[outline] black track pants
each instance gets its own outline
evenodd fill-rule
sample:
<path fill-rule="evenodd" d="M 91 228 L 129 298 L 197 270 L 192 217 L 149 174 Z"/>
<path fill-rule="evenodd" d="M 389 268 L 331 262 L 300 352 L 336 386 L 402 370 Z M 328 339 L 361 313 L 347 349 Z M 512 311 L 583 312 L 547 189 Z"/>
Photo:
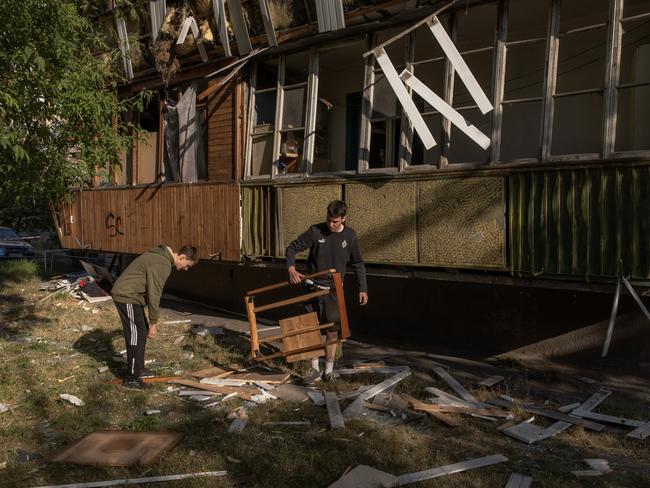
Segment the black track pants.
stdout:
<path fill-rule="evenodd" d="M 144 366 L 145 351 L 149 325 L 142 306 L 138 304 L 130 304 L 115 302 L 116 307 L 121 318 L 126 346 L 127 354 L 127 371 L 126 380 L 133 380 L 138 378 Z"/>

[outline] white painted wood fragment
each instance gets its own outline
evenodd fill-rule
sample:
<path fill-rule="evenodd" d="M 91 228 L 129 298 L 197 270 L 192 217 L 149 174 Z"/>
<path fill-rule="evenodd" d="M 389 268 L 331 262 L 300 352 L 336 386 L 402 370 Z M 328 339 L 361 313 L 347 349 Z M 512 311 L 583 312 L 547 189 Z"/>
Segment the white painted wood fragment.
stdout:
<path fill-rule="evenodd" d="M 571 412 L 573 413 L 578 410 L 585 412 L 593 410 L 597 406 L 605 400 L 611 393 L 611 391 L 602 388 L 595 393 L 578 407 Z"/>
<path fill-rule="evenodd" d="M 161 410 L 157 409 L 149 409 L 145 411 L 145 415 L 149 416 L 154 415 L 160 414 L 161 412 Z"/>
<path fill-rule="evenodd" d="M 251 396 L 251 401 L 252 401 L 257 404 L 263 404 L 270 400 L 273 400 L 278 398 L 276 397 L 265 390 L 260 390 L 261 392 L 260 394 L 254 395 Z"/>
<path fill-rule="evenodd" d="M 235 418 L 232 422 L 228 429 L 228 433 L 232 433 L 239 434 L 243 431 L 247 424 L 247 419 L 237 418 Z"/>
<path fill-rule="evenodd" d="M 214 396 L 219 394 L 215 392 L 210 392 L 209 390 L 195 389 L 183 389 L 179 391 L 178 395 L 181 396 L 189 396 L 189 397 L 201 395 L 202 396 Z"/>
<path fill-rule="evenodd" d="M 74 395 L 68 394 L 59 394 L 60 398 L 69 402 L 77 406 L 82 406 L 86 404 L 81 399 Z"/>
<path fill-rule="evenodd" d="M 338 400 L 341 401 L 358 397 L 360 394 L 368 390 L 374 386 L 372 385 L 363 385 L 355 390 L 345 393 L 338 395 Z"/>
<path fill-rule="evenodd" d="M 331 428 L 334 430 L 337 429 L 345 428 L 345 425 L 336 394 L 333 392 L 327 391 L 324 395 L 325 400 Z"/>
<path fill-rule="evenodd" d="M 532 477 L 527 476 L 517 473 L 513 473 L 510 477 L 505 487 L 506 488 L 529 488 L 532 483 Z"/>
<path fill-rule="evenodd" d="M 187 323 L 191 323 L 191 319 L 185 319 L 183 320 L 177 320 L 163 321 L 162 324 L 167 325 L 182 324 Z"/>
<path fill-rule="evenodd" d="M 585 411 L 581 409 L 577 409 L 572 411 L 571 415 L 578 417 L 583 418 L 614 424 L 637 428 L 643 426 L 646 422 L 637 420 L 613 416 L 589 411 Z"/>
<path fill-rule="evenodd" d="M 325 405 L 325 398 L 322 392 L 320 391 L 315 391 L 307 390 L 306 393 L 309 397 L 317 406 L 321 406 Z"/>
<path fill-rule="evenodd" d="M 491 465 L 508 461 L 507 457 L 500 455 L 493 455 L 474 459 L 414 473 L 399 476 L 399 482 L 398 486 L 403 486 L 408 484 L 426 480 L 438 477 Z"/>
<path fill-rule="evenodd" d="M 237 43 L 237 47 L 240 55 L 246 55 L 252 51 L 252 47 L 245 20 L 241 3 L 239 0 L 227 0 L 231 24 Z"/>
<path fill-rule="evenodd" d="M 478 383 L 480 386 L 491 387 L 503 381 L 505 377 L 497 375 L 496 375 L 489 377 Z"/>
<path fill-rule="evenodd" d="M 436 142 L 410 95 L 407 91 L 396 70 L 383 48 L 375 53 L 375 57 L 384 74 L 405 112 L 419 136 L 424 146 L 428 150 L 435 146 Z"/>
<path fill-rule="evenodd" d="M 229 42 L 228 31 L 226 20 L 224 0 L 212 0 L 213 4 L 213 10 L 218 33 L 226 57 L 231 57 L 232 55 Z"/>
<path fill-rule="evenodd" d="M 468 402 L 474 406 L 483 405 L 443 368 L 441 367 L 434 367 L 433 371 L 443 380 L 464 400 Z"/>
<path fill-rule="evenodd" d="M 608 460 L 604 459 L 584 459 L 584 460 L 589 467 L 595 470 L 608 471 L 612 470 L 611 469 Z"/>
<path fill-rule="evenodd" d="M 627 434 L 627 437 L 635 438 L 643 440 L 650 436 L 650 421 L 638 427 L 631 432 Z"/>
<path fill-rule="evenodd" d="M 485 114 L 493 109 L 493 106 L 480 86 L 473 74 L 460 54 L 437 17 L 434 16 L 428 23 L 429 28 L 443 50 L 470 94 L 479 107 L 481 113 Z"/>
<path fill-rule="evenodd" d="M 247 382 L 243 380 L 239 380 L 226 378 L 218 378 L 210 377 L 206 378 L 202 378 L 199 383 L 219 386 L 223 386 L 240 387 L 246 385 Z"/>
<path fill-rule="evenodd" d="M 209 400 L 213 398 L 212 396 L 202 395 L 197 395 L 195 396 L 190 396 L 189 399 L 193 401 L 201 402 Z"/>
<path fill-rule="evenodd" d="M 565 405 L 558 408 L 558 411 L 562 413 L 567 413 L 572 411 L 579 407 L 581 404 L 577 402 Z"/>
<path fill-rule="evenodd" d="M 150 477 L 140 478 L 131 478 L 102 481 L 80 483 L 76 483 L 61 485 L 52 485 L 37 487 L 40 488 L 99 488 L 111 486 L 118 486 L 142 484 L 165 482 L 203 477 L 219 477 L 227 475 L 227 471 L 212 471 L 210 472 L 203 472 L 187 474 L 170 475 Z"/>
<path fill-rule="evenodd" d="M 406 69 L 399 75 L 403 82 L 419 95 L 436 110 L 453 123 L 459 130 L 465 134 L 484 150 L 491 146 L 491 140 L 477 128 L 471 124 L 457 111 L 431 90 L 420 80 Z"/>
<path fill-rule="evenodd" d="M 259 0 L 261 14 L 263 19 L 264 26 L 268 44 L 273 47 L 278 45 L 277 40 L 275 33 L 274 27 L 267 0 Z"/>
<path fill-rule="evenodd" d="M 103 373 L 108 371 L 109 370 L 108 366 L 101 366 L 96 368 L 99 373 Z"/>
<path fill-rule="evenodd" d="M 363 408 L 363 402 L 371 398 L 394 385 L 398 383 L 411 374 L 411 371 L 403 371 L 395 375 L 374 386 L 362 393 L 347 407 L 343 413 L 344 417 L 349 418 L 357 417 L 360 415 Z"/>
<path fill-rule="evenodd" d="M 377 366 L 379 367 L 359 368 L 346 368 L 338 369 L 334 371 L 336 374 L 343 375 L 366 374 L 396 374 L 403 371 L 410 371 L 410 368 L 407 366 Z"/>

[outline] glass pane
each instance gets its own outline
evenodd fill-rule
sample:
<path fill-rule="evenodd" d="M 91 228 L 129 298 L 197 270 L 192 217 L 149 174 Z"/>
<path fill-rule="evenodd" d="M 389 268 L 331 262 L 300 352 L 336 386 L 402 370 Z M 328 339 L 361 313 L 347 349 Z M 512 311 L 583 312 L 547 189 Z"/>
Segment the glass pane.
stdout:
<path fill-rule="evenodd" d="M 333 171 L 342 171 L 346 169 L 346 160 L 355 161 L 354 168 L 358 159 L 358 148 L 361 107 L 361 94 L 363 87 L 364 64 L 360 61 L 366 49 L 366 41 L 358 41 L 334 48 L 320 51 L 319 64 L 320 71 L 318 89 L 318 107 L 316 123 L 317 135 L 315 149 L 314 164 L 312 172 Z M 320 159 L 328 162 L 318 164 Z"/>
<path fill-rule="evenodd" d="M 310 51 L 304 51 L 286 56 L 285 73 L 285 85 L 297 84 L 298 83 L 307 82 L 309 73 L 309 61 Z"/>
<path fill-rule="evenodd" d="M 602 88 L 604 84 L 605 71 L 606 43 L 607 33 L 605 28 L 598 28 L 561 37 L 559 41 L 559 57 L 557 75 L 556 93 L 561 93 L 591 88 Z"/>
<path fill-rule="evenodd" d="M 526 44 L 507 47 L 504 96 L 504 100 L 513 100 L 527 98 L 540 97 L 543 93 L 543 88 L 546 46 L 544 42 L 539 42 L 532 44 Z"/>
<path fill-rule="evenodd" d="M 371 168 L 377 168 L 394 167 L 398 158 L 400 126 L 400 119 L 371 122 L 371 136 L 369 166 Z"/>
<path fill-rule="evenodd" d="M 277 87 L 278 71 L 278 63 L 277 58 L 263 62 L 257 64 L 256 87 L 258 90 Z"/>
<path fill-rule="evenodd" d="M 493 50 L 465 55 L 463 57 L 472 72 L 488 98 L 492 100 L 491 88 L 492 84 L 493 56 Z M 461 79 L 455 75 L 454 84 L 454 96 L 452 106 L 459 107 L 474 105 L 475 103 Z"/>
<path fill-rule="evenodd" d="M 602 94 L 587 94 L 556 98 L 554 102 L 554 118 L 551 149 L 552 155 L 591 153 L 601 153 L 603 99 Z"/>
<path fill-rule="evenodd" d="M 627 17 L 631 16 L 645 13 L 650 12 L 650 2 L 647 0 L 625 0 L 624 3 L 623 13 L 623 17 Z"/>
<path fill-rule="evenodd" d="M 440 97 L 444 99 L 444 76 L 445 60 L 440 61 L 423 63 L 414 67 L 414 72 L 415 76 Z M 434 109 L 416 94 L 414 93 L 413 97 L 416 105 L 420 111 L 431 111 Z"/>
<path fill-rule="evenodd" d="M 621 59 L 620 83 L 624 84 L 650 80 L 650 18 L 639 21 L 622 22 L 623 29 Z"/>
<path fill-rule="evenodd" d="M 610 0 L 563 0 L 560 12 L 560 31 L 561 33 L 578 28 L 607 22 L 609 15 L 609 6 Z"/>
<path fill-rule="evenodd" d="M 434 138 L 438 144 L 429 150 L 425 149 L 418 134 L 414 130 L 413 143 L 413 147 L 411 161 L 411 165 L 423 165 L 421 164 L 437 165 L 440 158 L 440 145 L 442 134 L 442 115 L 431 115 L 429 116 L 425 116 L 424 119 Z"/>
<path fill-rule="evenodd" d="M 307 87 L 300 87 L 285 90 L 282 112 L 282 129 L 304 128 L 304 124 L 306 107 L 306 101 Z"/>
<path fill-rule="evenodd" d="M 473 163 L 486 164 L 488 159 L 489 151 L 482 148 L 471 139 L 452 124 L 448 157 L 449 164 L 458 163 Z M 478 108 L 467 109 L 459 112 L 466 119 L 468 123 L 473 125 L 489 138 L 491 132 L 491 111 L 483 115 Z"/>
<path fill-rule="evenodd" d="M 273 133 L 257 136 L 252 136 L 251 170 L 251 175 L 268 175 L 271 173 L 271 169 L 273 158 Z"/>
<path fill-rule="evenodd" d="M 533 1 L 527 0 L 510 0 L 508 11 L 508 24 L 507 41 L 513 41 L 544 37 L 547 35 L 547 29 L 549 6 L 549 2 L 544 0 L 537 0 Z"/>
<path fill-rule="evenodd" d="M 497 9 L 496 2 L 475 7 L 466 10 L 462 9 L 457 12 L 458 25 L 456 47 L 462 52 L 467 50 L 490 46 L 495 44 Z"/>
<path fill-rule="evenodd" d="M 639 87 L 622 89 L 618 90 L 618 106 L 617 125 L 615 147 L 615 151 L 646 150 L 650 149 L 650 86 Z"/>
<path fill-rule="evenodd" d="M 281 134 L 281 140 L 280 155 L 278 169 L 281 174 L 290 173 L 298 173 L 302 171 L 302 160 L 304 140 L 304 133 L 301 131 L 292 131 Z"/>
<path fill-rule="evenodd" d="M 397 99 L 390 85 L 382 73 L 377 73 L 375 76 L 375 82 L 374 86 L 372 118 L 380 118 L 393 117 L 398 115 L 397 103 Z"/>
<path fill-rule="evenodd" d="M 268 130 L 273 130 L 275 120 L 276 104 L 276 92 L 275 90 L 271 92 L 261 93 L 255 94 L 255 109 L 254 120 L 255 132 L 258 132 Z"/>
<path fill-rule="evenodd" d="M 415 50 L 414 61 L 419 61 L 428 60 L 444 56 L 444 52 L 426 24 L 415 30 Z M 446 16 L 438 19 L 446 29 L 448 26 L 448 19 Z"/>
<path fill-rule="evenodd" d="M 511 104 L 504 104 L 503 109 L 501 137 L 500 161 L 507 162 L 515 159 L 532 158 L 538 158 L 539 148 L 542 104 L 540 101 Z"/>

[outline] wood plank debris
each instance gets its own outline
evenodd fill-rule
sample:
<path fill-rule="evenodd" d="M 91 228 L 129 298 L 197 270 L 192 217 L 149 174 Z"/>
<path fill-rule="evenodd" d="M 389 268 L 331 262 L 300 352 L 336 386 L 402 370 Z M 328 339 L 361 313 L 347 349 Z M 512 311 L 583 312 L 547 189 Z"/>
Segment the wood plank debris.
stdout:
<path fill-rule="evenodd" d="M 418 407 L 430 415 L 436 418 L 451 427 L 455 427 L 461 425 L 459 421 L 454 418 L 444 414 L 444 413 L 428 410 L 426 410 L 427 404 L 418 400 L 411 396 L 406 394 L 402 394 L 402 397 L 413 405 L 414 408 Z"/>
<path fill-rule="evenodd" d="M 643 440 L 650 436 L 650 421 L 634 429 L 633 431 L 627 434 L 627 437 L 635 438 Z"/>
<path fill-rule="evenodd" d="M 330 488 L 389 488 L 398 486 L 399 481 L 398 477 L 392 475 L 368 466 L 360 465 L 346 473 L 338 480 L 327 487 Z"/>
<path fill-rule="evenodd" d="M 227 376 L 236 372 L 234 371 L 228 370 L 218 367 L 211 367 L 188 373 L 192 376 L 199 378 L 205 378 L 209 377 L 214 378 L 219 378 Z"/>
<path fill-rule="evenodd" d="M 467 414 L 472 414 L 491 417 L 499 417 L 509 419 L 513 417 L 511 412 L 495 409 L 491 409 L 468 407 L 449 405 L 432 405 L 424 404 L 424 406 L 418 407 L 413 407 L 417 410 L 420 410 L 430 412 L 456 413 Z"/>
<path fill-rule="evenodd" d="M 159 460 L 161 455 L 175 447 L 183 439 L 183 434 L 178 432 L 142 431 L 98 431 L 89 434 L 76 441 L 63 449 L 50 458 L 50 462 L 61 462 L 88 465 L 117 466 L 128 466 L 136 463 L 146 465 L 154 463 Z"/>
<path fill-rule="evenodd" d="M 605 425 L 604 425 L 575 417 L 558 412 L 536 407 L 532 405 L 524 405 L 520 408 L 526 412 L 561 421 L 570 423 L 576 425 L 580 425 L 588 429 L 599 432 L 605 429 Z"/>
<path fill-rule="evenodd" d="M 363 408 L 363 402 L 370 399 L 394 385 L 398 383 L 411 374 L 411 371 L 403 371 L 395 375 L 374 386 L 362 393 L 344 410 L 343 414 L 345 418 L 354 418 L 360 415 Z"/>
<path fill-rule="evenodd" d="M 346 368 L 338 369 L 334 371 L 336 374 L 343 375 L 366 374 L 396 374 L 403 371 L 410 371 L 410 368 L 407 366 L 374 366 L 376 367 L 356 368 L 358 367 L 350 368 Z"/>
<path fill-rule="evenodd" d="M 308 400 L 309 398 L 306 393 L 306 389 L 302 386 L 291 384 L 283 384 L 276 387 L 271 391 L 273 395 L 284 400 L 295 402 L 302 402 Z"/>
<path fill-rule="evenodd" d="M 562 413 L 567 413 L 572 411 L 580 406 L 580 402 L 575 402 L 560 407 L 559 406 L 558 411 Z"/>
<path fill-rule="evenodd" d="M 556 435 L 572 425 L 572 424 L 564 422 L 557 422 L 545 429 L 535 426 L 528 422 L 523 422 L 510 427 L 503 429 L 502 432 L 509 436 L 521 441 L 527 444 L 531 444 Z"/>
<path fill-rule="evenodd" d="M 643 426 L 647 422 L 632 419 L 628 419 L 594 412 L 577 409 L 570 414 L 579 417 L 614 424 L 638 428 Z"/>
<path fill-rule="evenodd" d="M 225 57 L 231 57 L 232 55 L 230 47 L 228 32 L 228 28 L 226 20 L 224 0 L 212 0 L 215 21 L 220 40 L 223 48 Z"/>
<path fill-rule="evenodd" d="M 532 484 L 532 477 L 527 476 L 517 473 L 512 473 L 505 487 L 506 488 L 529 488 Z"/>
<path fill-rule="evenodd" d="M 455 391 L 462 399 L 476 406 L 477 405 L 482 404 L 443 368 L 441 367 L 434 367 L 433 371 Z"/>
<path fill-rule="evenodd" d="M 330 422 L 330 425 L 333 430 L 338 429 L 345 428 L 345 424 L 340 408 L 336 394 L 333 392 L 327 391 L 324 395 L 327 410 Z"/>
<path fill-rule="evenodd" d="M 130 478 L 90 482 L 76 483 L 61 485 L 49 485 L 36 488 L 96 488 L 112 486 L 118 486 L 167 482 L 204 477 L 220 477 L 228 475 L 228 471 L 211 471 L 209 472 L 203 472 L 160 476 L 136 478 Z"/>
<path fill-rule="evenodd" d="M 244 414 L 239 414 L 241 415 L 234 418 L 228 429 L 228 433 L 238 434 L 242 433 L 248 422 L 248 417 Z"/>
<path fill-rule="evenodd" d="M 597 406 L 601 403 L 610 395 L 611 395 L 611 391 L 602 388 L 596 392 L 589 398 L 578 407 L 572 411 L 572 414 L 579 410 L 585 412 L 593 410 Z"/>
<path fill-rule="evenodd" d="M 268 421 L 263 423 L 263 425 L 272 426 L 307 426 L 311 425 L 311 422 L 307 421 Z"/>
<path fill-rule="evenodd" d="M 313 390 L 307 390 L 306 392 L 307 396 L 311 399 L 314 404 L 318 406 L 322 406 L 326 404 L 324 395 L 321 391 Z"/>
<path fill-rule="evenodd" d="M 434 478 L 451 474 L 479 468 L 508 461 L 508 458 L 502 455 L 491 455 L 485 457 L 473 459 L 449 465 L 439 467 L 414 473 L 399 476 L 399 482 L 398 486 L 403 486 L 409 484 Z"/>
<path fill-rule="evenodd" d="M 368 390 L 374 386 L 375 385 L 363 385 L 358 388 L 352 391 L 344 393 L 338 395 L 338 400 L 341 401 L 350 399 L 358 397 L 360 394 Z"/>
<path fill-rule="evenodd" d="M 489 377 L 478 383 L 479 386 L 491 387 L 503 381 L 505 377 L 497 375 L 496 375 Z"/>
<path fill-rule="evenodd" d="M 448 404 L 462 406 L 470 407 L 475 406 L 470 402 L 468 402 L 457 397 L 444 391 L 434 387 L 425 387 L 424 390 L 435 395 Z"/>
<path fill-rule="evenodd" d="M 268 0 L 259 0 L 260 10 L 262 17 L 268 44 L 273 47 L 277 46 L 278 44 L 272 19 L 267 1 Z"/>
<path fill-rule="evenodd" d="M 248 386 L 236 387 L 213 385 L 206 384 L 195 381 L 175 378 L 169 381 L 169 382 L 197 389 L 209 391 L 221 394 L 237 393 L 240 397 L 246 400 L 251 400 L 251 397 L 259 393 L 258 388 Z"/>
<path fill-rule="evenodd" d="M 587 477 L 600 476 L 604 474 L 608 473 L 612 471 L 607 460 L 603 459 L 584 459 L 585 463 L 592 469 L 588 470 L 580 470 L 572 471 L 572 475 L 573 474 L 578 477 Z"/>
<path fill-rule="evenodd" d="M 246 55 L 252 51 L 251 41 L 248 33 L 247 26 L 244 16 L 243 9 L 240 0 L 227 0 L 228 7 L 228 11 L 230 18 L 230 24 L 235 36 L 239 55 Z"/>
<path fill-rule="evenodd" d="M 58 394 L 61 399 L 69 402 L 76 406 L 83 406 L 85 405 L 84 401 L 77 397 L 77 396 L 69 394 Z"/>

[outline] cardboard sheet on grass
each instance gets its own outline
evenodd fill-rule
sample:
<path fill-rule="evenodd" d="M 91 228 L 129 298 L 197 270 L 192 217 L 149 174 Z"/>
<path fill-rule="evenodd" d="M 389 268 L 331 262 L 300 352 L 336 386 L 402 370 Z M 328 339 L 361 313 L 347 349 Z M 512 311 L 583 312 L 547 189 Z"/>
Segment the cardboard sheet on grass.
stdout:
<path fill-rule="evenodd" d="M 98 431 L 86 435 L 57 453 L 48 461 L 53 462 L 64 462 L 87 465 L 127 466 L 135 464 L 147 465 L 154 463 L 166 452 L 172 450 L 183 438 L 183 433 L 155 431 L 146 432 L 132 431 Z"/>

